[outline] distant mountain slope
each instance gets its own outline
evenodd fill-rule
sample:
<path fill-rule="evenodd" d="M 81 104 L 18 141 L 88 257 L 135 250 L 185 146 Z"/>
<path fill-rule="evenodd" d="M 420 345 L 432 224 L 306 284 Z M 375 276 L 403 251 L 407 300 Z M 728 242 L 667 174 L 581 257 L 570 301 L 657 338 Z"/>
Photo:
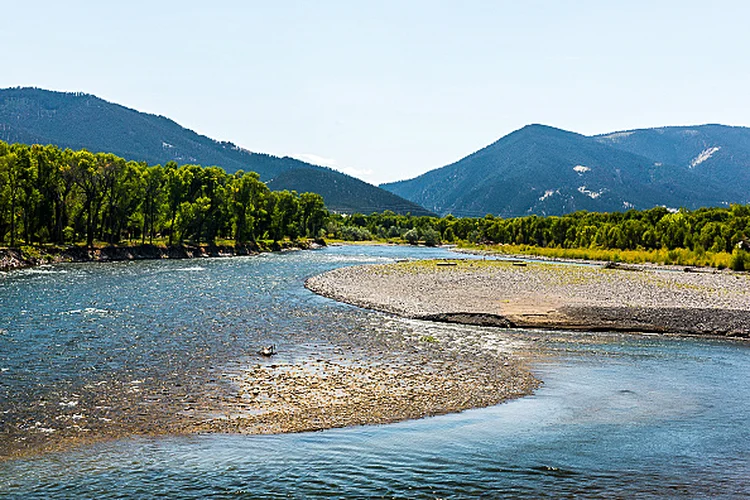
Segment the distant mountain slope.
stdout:
<path fill-rule="evenodd" d="M 750 128 L 710 124 L 708 125 L 672 127 L 634 130 L 594 136 L 599 142 L 621 150 L 645 156 L 658 163 L 687 167 L 700 176 L 712 179 L 728 185 L 738 185 L 750 192 Z"/>
<path fill-rule="evenodd" d="M 429 214 L 424 208 L 355 178 L 327 168 L 312 165 L 287 157 L 281 158 L 269 155 L 249 152 L 229 142 L 220 142 L 186 129 L 168 118 L 139 112 L 84 93 L 63 93 L 31 88 L 0 89 L 0 140 L 11 142 L 53 144 L 74 149 L 111 152 L 128 159 L 156 164 L 174 160 L 180 164 L 191 163 L 220 166 L 229 172 L 241 170 L 258 172 L 263 180 L 272 184 L 274 189 L 295 189 L 300 192 L 313 191 L 321 194 L 330 209 L 343 212 L 392 210 L 398 213 Z"/>
<path fill-rule="evenodd" d="M 382 189 L 374 190 L 371 185 L 354 178 L 346 180 L 345 191 L 351 195 L 348 199 L 341 199 L 337 206 L 339 211 L 347 213 L 359 212 L 367 214 L 384 211 L 381 207 L 386 206 L 391 210 L 397 213 L 411 213 L 415 215 L 435 215 L 420 206 L 392 193 Z M 332 189 L 338 188 L 341 182 L 341 175 L 334 170 L 312 171 L 308 168 L 298 168 L 284 171 L 266 184 L 272 189 L 286 189 L 295 190 L 299 192 L 308 191 L 319 193 Z"/>
<path fill-rule="evenodd" d="M 442 214 L 451 213 L 458 216 L 481 216 L 488 213 L 504 216 L 516 216 L 532 214 L 555 215 L 583 209 L 591 211 L 619 211 L 631 208 L 644 209 L 659 205 L 694 208 L 699 206 L 724 204 L 729 201 L 746 202 L 750 195 L 734 186 L 727 186 L 687 165 L 661 163 L 645 155 L 635 154 L 636 148 L 625 150 L 607 145 L 607 139 L 593 138 L 543 125 L 530 125 L 510 134 L 453 164 L 426 173 L 414 179 L 381 185 L 385 189 Z"/>

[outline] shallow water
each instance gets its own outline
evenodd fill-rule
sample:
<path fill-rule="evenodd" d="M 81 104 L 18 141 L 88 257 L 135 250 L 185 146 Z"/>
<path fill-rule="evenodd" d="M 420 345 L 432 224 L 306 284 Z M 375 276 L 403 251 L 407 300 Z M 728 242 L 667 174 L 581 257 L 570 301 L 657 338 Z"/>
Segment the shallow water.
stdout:
<path fill-rule="evenodd" d="M 535 395 L 491 408 L 403 423 L 277 436 L 208 435 L 160 438 L 130 438 L 33 458 L 0 463 L 0 496 L 25 498 L 74 497 L 300 497 L 313 496 L 460 497 L 493 496 L 515 497 L 578 496 L 740 497 L 750 495 L 750 352 L 747 343 L 617 335 L 590 338 L 573 334 L 550 346 L 557 355 L 536 367 L 545 384 Z M 302 287 L 303 278 L 337 266 L 410 257 L 447 257 L 447 251 L 397 247 L 338 247 L 321 250 L 243 258 L 53 266 L 0 277 L 0 404 L 5 430 L 19 418 L 33 416 L 35 402 L 43 397 L 61 415 L 74 415 L 76 396 L 103 380 L 117 379 L 148 386 L 150 378 L 191 375 L 202 382 L 211 366 L 217 372 L 242 361 L 259 342 L 276 343 L 287 358 L 315 356 L 349 336 L 378 331 L 401 333 L 421 330 L 453 335 L 462 328 L 401 320 L 346 306 L 315 296 Z M 492 336 L 486 329 L 467 328 L 465 334 Z"/>

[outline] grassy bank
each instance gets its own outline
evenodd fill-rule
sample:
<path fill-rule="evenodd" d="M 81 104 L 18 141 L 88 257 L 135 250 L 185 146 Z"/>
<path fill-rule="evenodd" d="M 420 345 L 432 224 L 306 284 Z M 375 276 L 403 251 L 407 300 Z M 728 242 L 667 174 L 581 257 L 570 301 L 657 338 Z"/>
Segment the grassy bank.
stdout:
<path fill-rule="evenodd" d="M 459 248 L 484 251 L 508 255 L 527 255 L 552 258 L 588 260 L 639 264 L 644 263 L 651 263 L 665 265 L 672 265 L 710 267 L 721 269 L 728 268 L 736 270 L 743 270 L 750 269 L 750 256 L 747 252 L 737 251 L 733 253 L 708 251 L 700 252 L 680 248 L 672 250 L 663 249 L 651 250 L 630 250 L 587 248 L 572 248 L 542 247 L 527 245 L 495 245 L 460 243 Z"/>
<path fill-rule="evenodd" d="M 643 249 L 635 250 L 591 248 L 576 248 L 542 247 L 530 245 L 490 244 L 473 244 L 466 241 L 459 241 L 456 246 L 461 249 L 475 250 L 506 255 L 524 255 L 559 259 L 584 260 L 638 264 L 649 263 L 664 265 L 670 265 L 708 267 L 719 269 L 730 269 L 738 271 L 750 270 L 750 253 L 740 250 L 736 250 L 732 253 L 727 252 L 697 251 L 681 248 L 671 250 L 665 249 L 647 250 Z M 354 245 L 392 244 L 405 245 L 410 243 L 400 238 L 389 238 L 360 241 L 336 240 L 329 240 L 330 243 Z"/>

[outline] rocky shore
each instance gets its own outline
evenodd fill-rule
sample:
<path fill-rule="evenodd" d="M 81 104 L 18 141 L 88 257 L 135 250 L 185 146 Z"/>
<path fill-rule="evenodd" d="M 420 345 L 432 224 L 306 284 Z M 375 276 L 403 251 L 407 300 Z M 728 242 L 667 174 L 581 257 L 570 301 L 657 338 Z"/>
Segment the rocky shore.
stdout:
<path fill-rule="evenodd" d="M 219 373 L 213 367 L 201 366 L 189 372 L 136 378 L 103 373 L 101 379 L 77 388 L 55 394 L 55 399 L 42 398 L 33 408 L 9 402 L 0 430 L 0 461 L 68 449 L 83 445 L 135 435 L 157 436 L 208 433 L 268 434 L 313 431 L 341 427 L 389 423 L 489 406 L 529 394 L 540 384 L 528 368 L 528 342 L 523 339 L 501 340 L 477 336 L 467 343 L 465 338 L 456 339 L 450 328 L 435 328 L 428 337 L 420 325 L 411 326 L 385 318 L 355 337 L 333 332 L 328 347 L 314 345 L 311 351 L 287 357 L 282 353 L 271 358 L 249 353 Z"/>
<path fill-rule="evenodd" d="M 450 352 L 442 345 L 436 349 L 407 352 L 398 357 L 369 355 L 358 359 L 312 360 L 291 364 L 258 364 L 242 370 L 235 378 L 238 389 L 224 404 L 222 414 L 213 416 L 191 426 L 189 432 L 230 432 L 256 434 L 300 432 L 361 425 L 382 424 L 461 411 L 472 408 L 490 406 L 531 393 L 539 384 L 520 359 L 488 353 L 472 354 Z"/>
<path fill-rule="evenodd" d="M 304 240 L 278 242 L 268 245 L 253 243 L 238 245 L 159 245 L 151 245 L 111 246 L 92 248 L 77 245 L 10 248 L 0 248 L 0 271 L 6 271 L 41 265 L 69 262 L 99 262 L 156 259 L 183 259 L 253 255 L 261 252 L 278 251 L 289 249 L 307 249 L 326 244 L 322 241 L 311 241 Z"/>
<path fill-rule="evenodd" d="M 447 261 L 420 261 L 383 265 L 342 268 L 308 279 L 306 286 L 317 293 L 347 303 L 411 318 L 513 328 L 536 328 L 597 331 L 617 331 L 750 337 L 750 275 L 738 273 L 692 273 L 648 267 L 623 269 L 549 263 L 464 260 Z"/>

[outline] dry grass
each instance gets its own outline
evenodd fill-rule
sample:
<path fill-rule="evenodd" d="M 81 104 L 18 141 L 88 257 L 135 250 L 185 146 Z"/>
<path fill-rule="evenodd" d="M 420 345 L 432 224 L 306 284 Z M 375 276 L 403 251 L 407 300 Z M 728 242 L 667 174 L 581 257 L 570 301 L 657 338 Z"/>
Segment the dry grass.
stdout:
<path fill-rule="evenodd" d="M 528 255 L 555 258 L 630 263 L 638 264 L 643 263 L 650 263 L 666 265 L 673 265 L 711 267 L 721 269 L 730 267 L 732 260 L 732 254 L 725 252 L 697 252 L 686 249 L 628 250 L 592 248 L 574 248 L 540 247 L 528 245 L 475 245 L 465 244 L 460 247 L 510 255 Z"/>

